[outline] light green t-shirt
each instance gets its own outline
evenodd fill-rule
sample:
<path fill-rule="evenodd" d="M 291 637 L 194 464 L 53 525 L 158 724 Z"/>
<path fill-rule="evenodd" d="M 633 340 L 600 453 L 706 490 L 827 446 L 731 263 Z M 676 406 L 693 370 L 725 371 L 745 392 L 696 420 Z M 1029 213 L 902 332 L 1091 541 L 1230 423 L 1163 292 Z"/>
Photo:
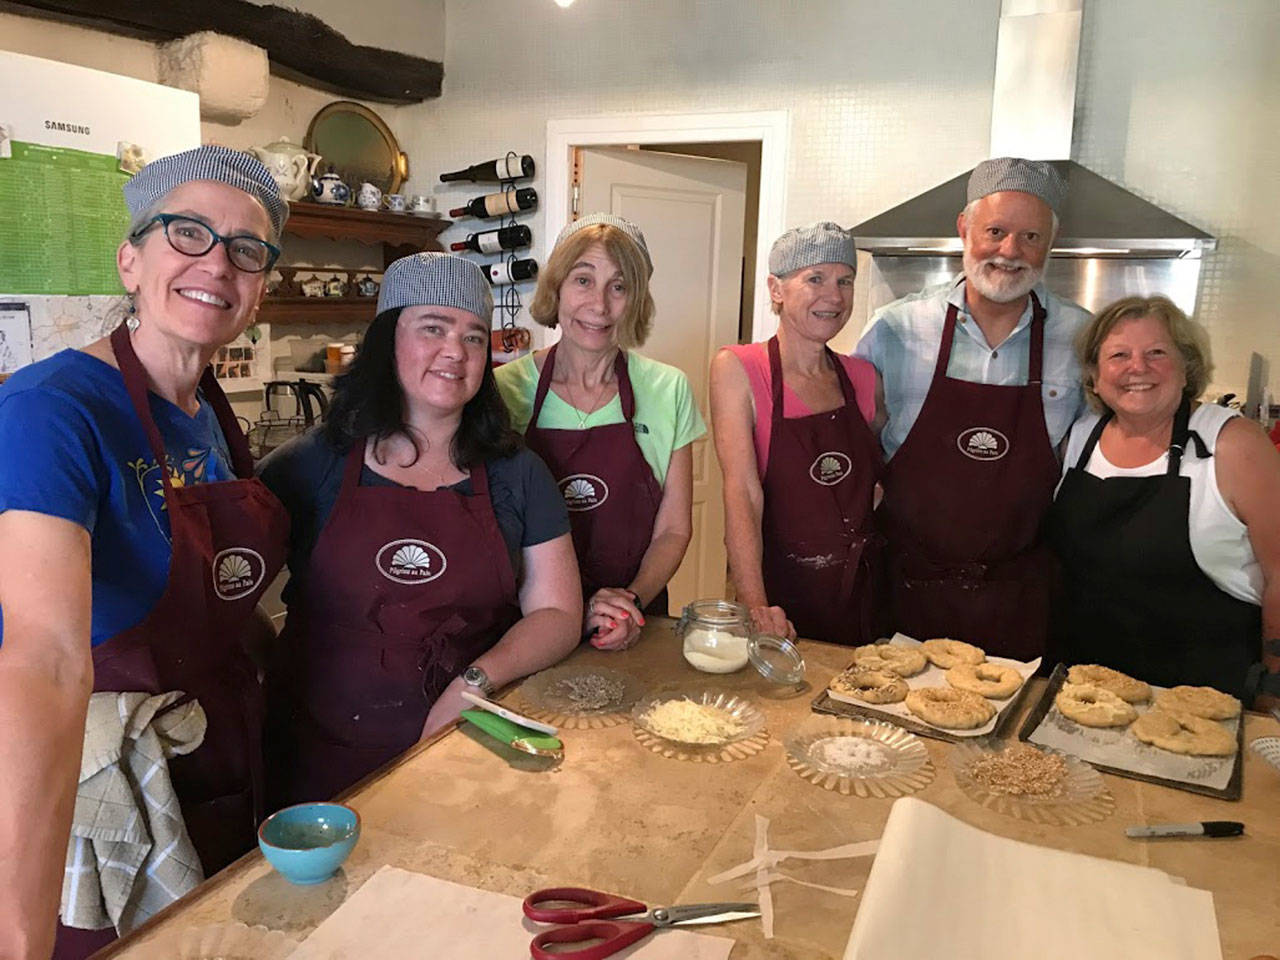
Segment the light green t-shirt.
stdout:
<path fill-rule="evenodd" d="M 706 426 L 693 397 L 687 377 L 679 369 L 632 352 L 627 352 L 628 372 L 635 398 L 636 411 L 633 423 L 639 447 L 659 483 L 663 484 L 673 452 L 705 434 Z M 531 416 L 539 375 L 533 354 L 498 367 L 495 373 L 498 387 L 511 415 L 513 427 L 521 433 L 525 432 Z M 549 389 L 537 426 L 550 429 L 586 429 L 623 422 L 620 396 L 616 396 L 605 406 L 593 412 L 582 423 L 581 413 Z"/>

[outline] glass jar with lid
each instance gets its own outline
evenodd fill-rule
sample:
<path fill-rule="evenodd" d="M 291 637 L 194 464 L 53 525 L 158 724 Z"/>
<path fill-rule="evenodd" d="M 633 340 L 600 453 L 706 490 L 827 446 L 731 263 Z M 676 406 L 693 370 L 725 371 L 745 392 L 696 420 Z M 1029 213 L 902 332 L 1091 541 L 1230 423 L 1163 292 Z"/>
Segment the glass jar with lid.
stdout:
<path fill-rule="evenodd" d="M 708 599 L 694 601 L 686 605 L 676 628 L 677 637 L 681 640 L 684 658 L 696 669 L 712 673 L 729 673 L 743 668 L 748 662 L 748 645 L 752 634 L 751 617 L 745 605 L 728 601 Z"/>

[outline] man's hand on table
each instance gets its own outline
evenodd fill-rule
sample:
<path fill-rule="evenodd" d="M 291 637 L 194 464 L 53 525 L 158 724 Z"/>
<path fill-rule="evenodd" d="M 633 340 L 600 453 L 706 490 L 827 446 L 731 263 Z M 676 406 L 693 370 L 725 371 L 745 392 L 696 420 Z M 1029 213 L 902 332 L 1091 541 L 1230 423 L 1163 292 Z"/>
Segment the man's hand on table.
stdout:
<path fill-rule="evenodd" d="M 792 640 L 796 640 L 796 632 L 794 626 L 786 616 L 782 608 L 777 606 L 752 606 L 749 611 L 754 624 L 756 632 L 777 636 Z"/>

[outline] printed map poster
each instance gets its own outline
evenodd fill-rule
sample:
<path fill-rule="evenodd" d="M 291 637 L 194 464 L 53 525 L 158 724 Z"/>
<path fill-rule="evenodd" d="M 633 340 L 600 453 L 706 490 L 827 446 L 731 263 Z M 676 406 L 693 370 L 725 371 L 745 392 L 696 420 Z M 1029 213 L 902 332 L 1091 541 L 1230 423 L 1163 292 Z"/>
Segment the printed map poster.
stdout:
<path fill-rule="evenodd" d="M 30 314 L 27 305 L 21 302 L 0 302 L 0 375 L 12 374 L 20 367 L 32 362 L 32 352 Z"/>
<path fill-rule="evenodd" d="M 115 252 L 128 223 L 120 188 L 128 175 L 119 168 L 121 151 L 136 164 L 138 147 L 144 160 L 188 149 L 200 144 L 199 99 L 194 93 L 60 62 L 0 51 L 0 301 L 26 301 L 30 307 L 30 347 L 36 360 L 66 346 L 80 346 L 99 335 L 122 292 L 114 266 Z"/>

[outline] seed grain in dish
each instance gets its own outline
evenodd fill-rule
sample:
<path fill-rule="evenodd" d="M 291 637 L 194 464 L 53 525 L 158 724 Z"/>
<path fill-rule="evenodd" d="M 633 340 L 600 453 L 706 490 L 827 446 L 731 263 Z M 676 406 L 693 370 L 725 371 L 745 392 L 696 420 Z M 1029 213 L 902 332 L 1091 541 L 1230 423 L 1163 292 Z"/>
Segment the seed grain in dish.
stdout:
<path fill-rule="evenodd" d="M 1038 750 L 1020 742 L 996 753 L 983 754 L 971 762 L 968 769 L 973 780 L 994 794 L 1042 799 L 1059 797 L 1064 794 L 1068 771 L 1065 760 L 1060 756 Z"/>

